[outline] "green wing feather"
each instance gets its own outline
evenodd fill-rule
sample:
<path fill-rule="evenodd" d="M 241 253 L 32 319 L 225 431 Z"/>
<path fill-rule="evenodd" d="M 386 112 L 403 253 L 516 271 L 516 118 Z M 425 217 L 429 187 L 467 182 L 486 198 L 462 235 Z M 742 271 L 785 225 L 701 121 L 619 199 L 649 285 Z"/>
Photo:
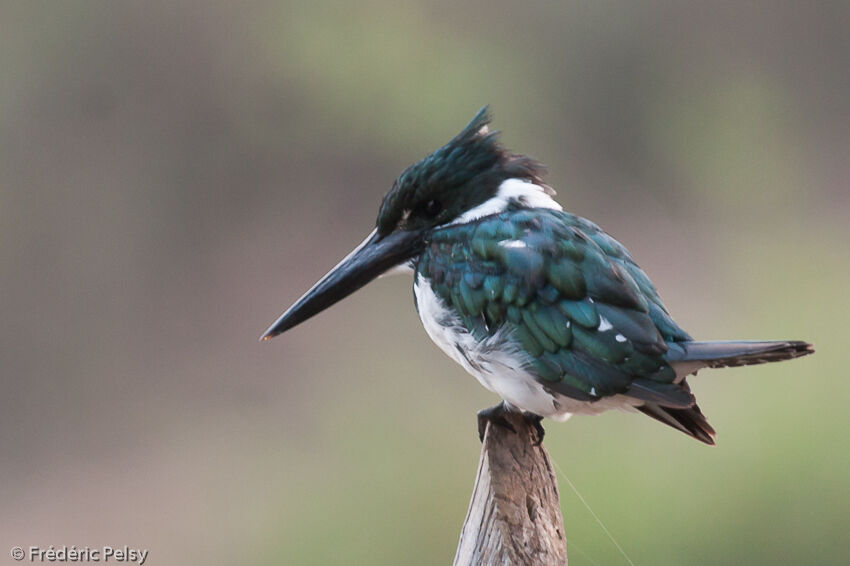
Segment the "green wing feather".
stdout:
<path fill-rule="evenodd" d="M 689 392 L 673 383 L 676 374 L 664 358 L 669 342 L 689 340 L 689 336 L 673 322 L 646 274 L 636 265 L 625 248 L 591 222 L 563 211 L 519 209 L 489 216 L 472 223 L 445 227 L 434 232 L 417 266 L 417 274 L 428 278 L 435 293 L 457 312 L 465 328 L 480 341 L 504 328 L 528 355 L 530 371 L 551 390 L 580 400 L 593 400 L 616 394 L 626 394 L 642 400 L 682 408 L 694 402 Z"/>

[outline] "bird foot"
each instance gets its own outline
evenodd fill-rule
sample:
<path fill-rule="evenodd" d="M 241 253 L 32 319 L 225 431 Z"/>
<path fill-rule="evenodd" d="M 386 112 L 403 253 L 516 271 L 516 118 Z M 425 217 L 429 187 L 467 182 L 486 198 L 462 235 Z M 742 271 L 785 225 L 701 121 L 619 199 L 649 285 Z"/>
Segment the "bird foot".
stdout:
<path fill-rule="evenodd" d="M 523 415 L 525 419 L 533 428 L 535 432 L 536 438 L 534 442 L 534 446 L 539 446 L 541 445 L 545 435 L 545 430 L 542 424 L 543 417 L 534 413 L 524 412 Z"/>
<path fill-rule="evenodd" d="M 516 430 L 510 422 L 505 417 L 506 413 L 511 412 L 503 401 L 495 406 L 482 410 L 477 413 L 479 440 L 483 442 L 488 422 L 507 429 L 516 434 Z"/>
<path fill-rule="evenodd" d="M 505 416 L 508 413 L 513 412 L 504 401 L 497 405 L 477 412 L 479 440 L 483 442 L 488 422 L 507 429 L 515 433 L 517 432 L 515 428 Z M 542 424 L 543 417 L 529 412 L 523 412 L 522 416 L 535 432 L 534 446 L 540 446 L 545 435 L 545 430 Z"/>

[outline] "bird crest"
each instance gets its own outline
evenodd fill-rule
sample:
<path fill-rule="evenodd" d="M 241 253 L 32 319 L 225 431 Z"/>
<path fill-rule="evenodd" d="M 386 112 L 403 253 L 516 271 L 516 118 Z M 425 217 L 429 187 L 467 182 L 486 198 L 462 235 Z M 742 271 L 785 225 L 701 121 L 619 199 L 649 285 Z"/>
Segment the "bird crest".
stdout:
<path fill-rule="evenodd" d="M 540 184 L 546 168 L 530 157 L 512 154 L 500 144 L 498 131 L 491 131 L 488 126 L 492 119 L 488 106 L 482 107 L 469 123 L 449 142 L 404 170 L 382 201 L 377 220 L 378 234 L 386 234 L 398 228 L 407 229 L 434 226 L 447 223 L 461 214 L 493 196 L 502 182 L 513 177 Z"/>

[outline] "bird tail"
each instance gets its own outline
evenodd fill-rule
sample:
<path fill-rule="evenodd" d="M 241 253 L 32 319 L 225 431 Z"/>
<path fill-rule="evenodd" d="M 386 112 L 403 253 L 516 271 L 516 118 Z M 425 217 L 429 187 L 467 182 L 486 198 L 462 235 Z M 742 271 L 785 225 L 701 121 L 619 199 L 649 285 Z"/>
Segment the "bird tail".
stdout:
<path fill-rule="evenodd" d="M 690 395 L 690 389 L 683 376 L 705 367 L 714 368 L 733 367 L 788 360 L 813 353 L 814 349 L 812 345 L 803 341 L 687 341 L 687 342 L 668 343 L 667 361 L 682 378 L 679 384 L 684 394 Z M 688 435 L 709 445 L 714 445 L 716 434 L 695 402 L 689 406 L 684 406 L 670 402 L 665 398 L 657 396 L 653 398 L 643 395 L 644 404 L 636 407 L 641 412 Z"/>
<path fill-rule="evenodd" d="M 695 364 L 701 367 L 719 368 L 724 367 L 733 367 L 788 360 L 814 353 L 813 345 L 803 341 L 688 341 L 686 342 L 668 343 L 667 361 L 674 367 L 678 364 Z"/>

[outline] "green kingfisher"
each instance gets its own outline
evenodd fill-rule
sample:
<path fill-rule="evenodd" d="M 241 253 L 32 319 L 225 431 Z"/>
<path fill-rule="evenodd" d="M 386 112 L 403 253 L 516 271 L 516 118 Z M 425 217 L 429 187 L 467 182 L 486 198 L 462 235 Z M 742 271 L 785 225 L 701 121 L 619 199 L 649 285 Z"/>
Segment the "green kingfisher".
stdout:
<path fill-rule="evenodd" d="M 508 426 L 504 411 L 522 412 L 533 424 L 542 440 L 542 417 L 562 422 L 574 414 L 597 414 L 610 409 L 637 410 L 706 444 L 714 444 L 715 432 L 697 405 L 686 378 L 701 369 L 738 366 L 786 360 L 813 353 L 813 346 L 803 341 L 696 341 L 673 321 L 646 273 L 637 265 L 626 248 L 591 221 L 564 211 L 543 179 L 544 167 L 531 157 L 511 153 L 500 144 L 497 132 L 489 131 L 490 115 L 485 106 L 453 140 L 407 168 L 395 181 L 380 206 L 374 231 L 276 320 L 260 338 L 268 340 L 324 310 L 382 274 L 401 272 L 412 273 L 416 309 L 427 334 L 443 351 L 503 401 L 479 413 L 479 434 L 488 421 Z"/>

